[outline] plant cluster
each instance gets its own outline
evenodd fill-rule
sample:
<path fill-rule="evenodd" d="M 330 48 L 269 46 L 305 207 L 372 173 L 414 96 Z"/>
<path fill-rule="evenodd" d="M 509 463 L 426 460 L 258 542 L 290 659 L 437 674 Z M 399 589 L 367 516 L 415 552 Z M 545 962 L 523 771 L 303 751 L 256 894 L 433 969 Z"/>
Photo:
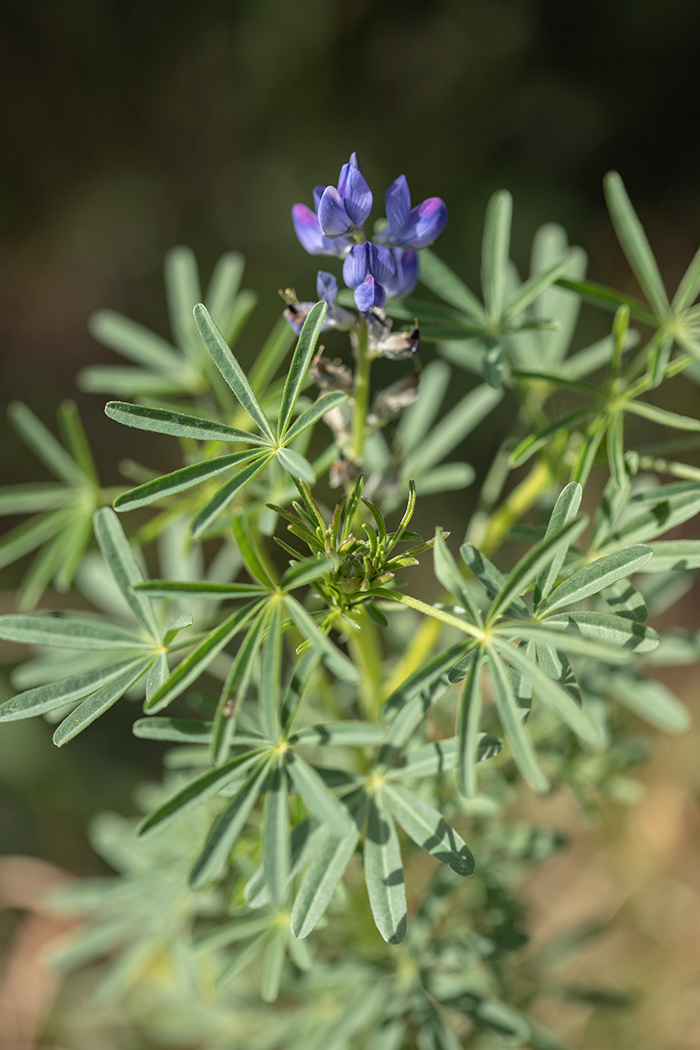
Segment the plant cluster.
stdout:
<path fill-rule="evenodd" d="M 564 844 L 560 835 L 509 816 L 521 779 L 537 793 L 568 784 L 589 819 L 606 803 L 636 798 L 635 766 L 647 749 L 628 713 L 670 733 L 687 728 L 688 712 L 649 669 L 698 660 L 700 645 L 693 633 L 647 625 L 689 589 L 700 566 L 700 540 L 667 533 L 700 514 L 700 469 L 673 457 L 697 446 L 700 421 L 657 405 L 654 392 L 672 376 L 700 377 L 700 251 L 670 301 L 647 241 L 617 174 L 605 180 L 612 220 L 646 303 L 585 280 L 585 256 L 552 224 L 535 235 L 530 276 L 521 281 L 510 259 L 511 196 L 497 192 L 487 208 L 482 251 L 482 302 L 428 247 L 444 229 L 448 211 L 437 197 L 413 207 L 403 175 L 387 189 L 385 219 L 364 239 L 373 196 L 353 153 L 336 186 L 315 187 L 315 209 L 294 205 L 294 230 L 306 251 L 342 259 L 343 292 L 332 273 L 319 272 L 316 303 L 286 291 L 283 315 L 246 374 L 232 351 L 256 300 L 240 286 L 243 264 L 236 252 L 223 256 L 203 297 L 193 254 L 179 247 L 165 261 L 173 344 L 109 310 L 93 317 L 91 332 L 132 364 L 86 368 L 78 380 L 84 390 L 118 396 L 104 410 L 117 423 L 178 440 L 183 466 L 163 476 L 131 461 L 122 467 L 133 487 L 102 488 L 74 405 L 60 408 L 62 443 L 22 404 L 10 408 L 16 429 L 58 480 L 0 491 L 2 512 L 33 515 L 0 541 L 1 565 L 37 550 L 18 593 L 18 613 L 0 617 L 0 637 L 31 646 L 36 654 L 12 673 L 19 693 L 0 706 L 0 722 L 39 716 L 57 724 L 53 741 L 62 746 L 123 698 L 144 703 L 133 734 L 166 744 L 163 783 L 142 787 L 139 824 L 106 814 L 93 825 L 94 846 L 117 871 L 116 877 L 81 881 L 61 891 L 54 905 L 88 921 L 55 955 L 53 964 L 68 971 L 92 963 L 99 977 L 90 1011 L 126 1010 L 133 1024 L 159 1040 L 207 1049 L 431 1050 L 515 1045 L 554 1050 L 563 1045 L 537 1018 L 542 996 L 590 994 L 558 987 L 551 966 L 578 938 L 531 954 L 517 887 L 533 866 Z M 435 526 L 425 539 L 410 529 L 418 499 L 472 484 L 473 467 L 449 458 L 505 397 L 513 420 L 457 538 Z M 614 312 L 610 336 L 570 353 L 581 300 Z M 35 612 L 48 585 L 87 597 L 96 611 Z M 409 569 L 428 558 L 443 592 L 438 602 L 413 596 Z M 453 366 L 478 374 L 481 382 L 440 416 Z M 639 421 L 691 434 L 641 445 L 624 425 Z M 317 340 L 333 328 L 349 333 L 349 357 L 329 361 Z M 397 379 L 382 391 L 371 390 L 371 364 L 379 355 L 396 362 Z M 587 483 L 592 473 L 608 475 L 600 499 Z M 430 347 L 425 367 L 416 365 L 422 343 Z M 433 298 L 412 297 L 419 280 Z"/>

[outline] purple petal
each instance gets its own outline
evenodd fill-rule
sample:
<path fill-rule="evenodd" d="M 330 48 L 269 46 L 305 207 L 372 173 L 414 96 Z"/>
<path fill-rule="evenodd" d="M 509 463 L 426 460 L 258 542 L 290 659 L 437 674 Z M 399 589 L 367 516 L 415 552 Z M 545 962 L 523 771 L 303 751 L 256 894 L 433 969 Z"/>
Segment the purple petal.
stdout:
<path fill-rule="evenodd" d="M 401 234 L 409 221 L 411 209 L 410 193 L 407 181 L 404 175 L 400 175 L 391 185 L 385 193 L 385 203 L 387 219 L 389 224 L 389 235 L 383 239 L 394 241 L 398 241 Z"/>
<path fill-rule="evenodd" d="M 346 257 L 343 266 L 343 279 L 346 285 L 351 288 L 357 288 L 365 279 L 369 273 L 368 245 L 366 244 L 354 245 Z"/>
<path fill-rule="evenodd" d="M 292 208 L 292 216 L 295 232 L 303 248 L 312 255 L 324 254 L 326 250 L 324 244 L 324 239 L 317 216 L 304 204 L 295 204 Z"/>
<path fill-rule="evenodd" d="M 396 298 L 408 295 L 414 290 L 418 279 L 418 257 L 416 251 L 395 249 L 391 252 L 395 263 L 395 275 L 387 286 L 387 292 L 390 298 Z"/>
<path fill-rule="evenodd" d="M 322 185 L 315 186 L 313 191 L 314 205 L 316 212 L 318 212 L 318 208 L 322 197 L 326 187 Z"/>
<path fill-rule="evenodd" d="M 327 186 L 318 205 L 318 219 L 324 235 L 330 238 L 339 237 L 349 232 L 353 228 L 353 223 L 348 214 L 338 190 L 332 186 Z"/>
<path fill-rule="evenodd" d="M 367 182 L 359 169 L 351 164 L 345 164 L 342 169 L 338 185 L 338 192 L 343 202 L 347 213 L 355 227 L 361 227 L 369 215 L 372 207 L 373 199 L 371 191 Z"/>
<path fill-rule="evenodd" d="M 357 152 L 353 151 L 350 156 L 349 164 L 361 172 L 362 171 L 360 163 L 357 156 Z"/>
<path fill-rule="evenodd" d="M 385 305 L 386 299 L 386 293 L 384 287 L 370 274 L 366 279 L 354 292 L 354 296 L 357 307 L 360 312 L 364 314 L 373 309 L 381 309 Z"/>
<path fill-rule="evenodd" d="M 317 282 L 316 287 L 318 299 L 324 301 L 330 306 L 334 301 L 337 295 L 338 287 L 336 278 L 330 273 L 323 271 L 319 271 L 317 275 Z"/>
<path fill-rule="evenodd" d="M 395 276 L 395 261 L 390 250 L 383 246 L 369 242 L 364 246 L 367 248 L 368 264 L 368 271 L 383 285 L 389 285 Z"/>
<path fill-rule="evenodd" d="M 443 232 L 448 220 L 448 212 L 445 204 L 439 197 L 433 197 L 425 200 L 411 211 L 409 222 L 396 240 L 401 247 L 415 249 L 419 249 L 429 246 Z"/>

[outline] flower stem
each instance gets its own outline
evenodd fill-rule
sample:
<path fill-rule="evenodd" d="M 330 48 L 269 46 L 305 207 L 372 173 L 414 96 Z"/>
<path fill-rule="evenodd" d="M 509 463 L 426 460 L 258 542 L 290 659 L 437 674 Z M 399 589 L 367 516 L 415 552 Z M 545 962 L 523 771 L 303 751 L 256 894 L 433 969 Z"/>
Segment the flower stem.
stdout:
<path fill-rule="evenodd" d="M 360 695 L 366 717 L 372 721 L 378 721 L 383 698 L 382 689 L 384 666 L 382 653 L 377 632 L 366 611 L 361 606 L 356 615 L 356 620 L 359 624 L 360 630 L 351 630 L 348 636 L 348 647 L 353 660 L 362 673 L 362 683 L 360 687 Z"/>

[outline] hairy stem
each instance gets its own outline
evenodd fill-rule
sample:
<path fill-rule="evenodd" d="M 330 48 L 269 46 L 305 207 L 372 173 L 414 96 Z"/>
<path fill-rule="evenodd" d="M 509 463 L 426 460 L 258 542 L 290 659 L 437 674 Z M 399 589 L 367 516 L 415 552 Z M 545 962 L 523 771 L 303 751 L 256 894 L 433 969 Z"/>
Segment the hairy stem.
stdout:
<path fill-rule="evenodd" d="M 352 449 L 352 455 L 355 462 L 361 465 L 364 451 L 365 436 L 369 406 L 371 363 L 371 359 L 368 352 L 369 346 L 369 336 L 367 322 L 362 317 L 357 334 L 357 362 L 355 374 L 354 399 L 355 406 L 354 411 Z"/>

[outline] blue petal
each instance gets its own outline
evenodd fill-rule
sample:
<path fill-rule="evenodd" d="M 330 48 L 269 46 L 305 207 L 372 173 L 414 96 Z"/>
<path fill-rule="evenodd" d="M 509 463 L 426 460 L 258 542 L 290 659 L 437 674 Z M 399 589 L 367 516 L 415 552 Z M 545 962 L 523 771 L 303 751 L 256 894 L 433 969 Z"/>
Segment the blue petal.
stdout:
<path fill-rule="evenodd" d="M 372 194 L 367 182 L 359 169 L 351 164 L 345 164 L 342 169 L 338 185 L 338 192 L 343 202 L 347 213 L 355 227 L 361 227 L 371 212 L 373 200 Z"/>
<path fill-rule="evenodd" d="M 384 307 L 386 300 L 386 293 L 384 287 L 370 274 L 366 279 L 354 292 L 354 296 L 357 307 L 360 313 L 366 314 L 373 309 L 380 309 Z"/>
<path fill-rule="evenodd" d="M 418 257 L 415 251 L 409 250 L 393 249 L 392 254 L 395 265 L 395 273 L 393 279 L 387 284 L 387 293 L 390 298 L 397 298 L 411 294 L 417 284 L 418 276 Z"/>
<path fill-rule="evenodd" d="M 401 174 L 391 185 L 385 193 L 385 203 L 387 219 L 389 224 L 389 235 L 383 239 L 397 242 L 409 221 L 411 209 L 410 192 L 405 176 Z"/>
<path fill-rule="evenodd" d="M 368 270 L 377 280 L 381 285 L 389 285 L 395 276 L 395 262 L 390 250 L 383 246 L 368 242 L 362 247 L 366 247 L 368 259 Z"/>
<path fill-rule="evenodd" d="M 318 218 L 324 235 L 331 238 L 339 237 L 349 232 L 353 227 L 353 223 L 346 210 L 342 199 L 337 189 L 329 185 L 324 191 L 318 207 Z"/>
<path fill-rule="evenodd" d="M 350 156 L 349 164 L 360 171 L 362 171 L 360 163 L 357 156 L 357 152 L 353 151 Z"/>
<path fill-rule="evenodd" d="M 317 275 L 317 282 L 316 287 L 318 299 L 324 301 L 330 306 L 334 301 L 337 295 L 338 287 L 336 277 L 329 273 L 324 271 L 319 271 Z"/>
<path fill-rule="evenodd" d="M 425 200 L 411 211 L 409 222 L 400 234 L 395 240 L 398 245 L 405 248 L 420 249 L 429 246 L 443 232 L 448 220 L 448 212 L 445 204 L 439 197 L 433 197 Z"/>
<path fill-rule="evenodd" d="M 292 208 L 292 216 L 295 232 L 303 248 L 311 255 L 324 254 L 326 250 L 324 244 L 325 239 L 323 236 L 317 216 L 304 204 L 295 204 Z"/>
<path fill-rule="evenodd" d="M 313 193 L 314 203 L 314 207 L 317 213 L 318 213 L 319 204 L 325 190 L 325 185 L 318 185 L 314 187 Z"/>
<path fill-rule="evenodd" d="M 369 273 L 368 245 L 366 244 L 354 245 L 346 257 L 343 266 L 343 279 L 346 285 L 351 288 L 357 288 L 365 279 Z"/>

